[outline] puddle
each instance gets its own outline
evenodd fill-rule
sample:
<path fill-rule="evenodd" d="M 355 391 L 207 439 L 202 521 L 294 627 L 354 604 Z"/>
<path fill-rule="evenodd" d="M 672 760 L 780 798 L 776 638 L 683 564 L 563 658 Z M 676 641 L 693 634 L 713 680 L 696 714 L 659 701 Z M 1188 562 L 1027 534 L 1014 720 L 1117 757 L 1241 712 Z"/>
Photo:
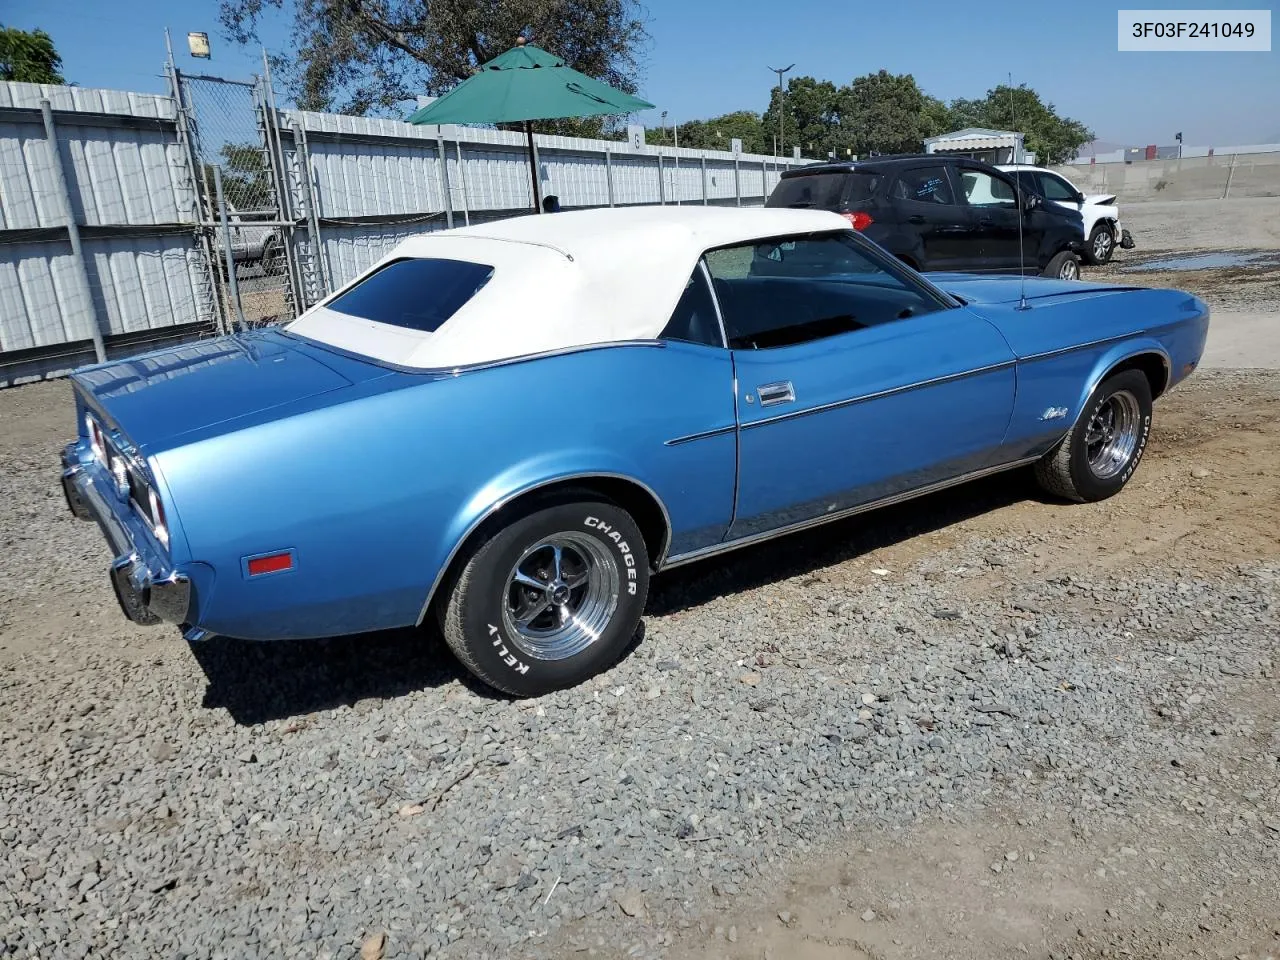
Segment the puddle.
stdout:
<path fill-rule="evenodd" d="M 1274 264 L 1280 264 L 1280 252 L 1273 251 L 1237 252 L 1226 251 L 1154 260 L 1131 266 L 1121 267 L 1121 273 L 1164 271 L 1187 271 L 1258 265 L 1269 260 Z"/>

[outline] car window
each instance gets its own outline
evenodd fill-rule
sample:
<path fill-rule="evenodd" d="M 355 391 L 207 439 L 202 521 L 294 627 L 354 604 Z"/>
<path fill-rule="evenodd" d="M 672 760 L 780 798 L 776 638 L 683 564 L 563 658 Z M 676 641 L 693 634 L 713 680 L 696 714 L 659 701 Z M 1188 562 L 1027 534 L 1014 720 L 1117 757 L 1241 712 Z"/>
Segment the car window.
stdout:
<path fill-rule="evenodd" d="M 812 174 L 782 178 L 768 199 L 766 206 L 773 207 L 813 208 L 836 210 L 847 204 L 862 203 L 874 196 L 882 179 L 880 175 L 866 172 Z"/>
<path fill-rule="evenodd" d="M 1034 171 L 1022 170 L 1010 172 L 1021 188 L 1036 193 L 1042 193 L 1042 186 Z"/>
<path fill-rule="evenodd" d="M 1041 191 L 1048 200 L 1076 202 L 1077 198 L 1076 191 L 1064 180 L 1051 174 L 1041 173 L 1039 177 L 1042 187 Z"/>
<path fill-rule="evenodd" d="M 963 192 L 968 203 L 973 206 L 1017 208 L 1013 186 L 1006 181 L 981 170 L 969 168 L 960 170 L 960 178 Z"/>
<path fill-rule="evenodd" d="M 946 170 L 942 165 L 912 169 L 900 173 L 892 191 L 892 196 L 897 199 L 928 203 L 945 204 L 954 204 L 954 198 Z"/>
<path fill-rule="evenodd" d="M 793 237 L 712 250 L 705 257 L 721 310 L 731 349 L 763 349 L 803 343 L 944 309 L 946 304 L 860 247 L 857 241 L 845 233 Z"/>
<path fill-rule="evenodd" d="M 699 265 L 690 277 L 671 317 L 659 338 L 722 347 L 723 341 L 714 303 L 703 272 Z"/>
<path fill-rule="evenodd" d="M 458 260 L 430 258 L 415 258 L 392 261 L 327 304 L 327 308 L 351 316 L 425 332 L 434 332 L 481 289 L 493 275 L 494 268 L 490 265 Z"/>

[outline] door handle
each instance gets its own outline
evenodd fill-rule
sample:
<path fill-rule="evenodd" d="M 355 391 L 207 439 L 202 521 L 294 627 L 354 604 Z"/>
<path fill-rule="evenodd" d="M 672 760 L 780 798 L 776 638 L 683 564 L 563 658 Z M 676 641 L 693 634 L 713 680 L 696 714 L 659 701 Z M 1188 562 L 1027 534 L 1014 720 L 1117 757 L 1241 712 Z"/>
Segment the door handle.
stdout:
<path fill-rule="evenodd" d="M 769 406 L 792 402 L 796 399 L 793 385 L 789 380 L 757 386 L 757 393 L 761 407 Z"/>
<path fill-rule="evenodd" d="M 977 221 L 980 226 L 990 226 L 993 222 L 992 218 L 988 217 L 982 217 Z"/>
<path fill-rule="evenodd" d="M 912 215 L 907 218 L 907 222 L 914 224 L 922 224 L 926 222 L 926 218 L 920 215 Z"/>

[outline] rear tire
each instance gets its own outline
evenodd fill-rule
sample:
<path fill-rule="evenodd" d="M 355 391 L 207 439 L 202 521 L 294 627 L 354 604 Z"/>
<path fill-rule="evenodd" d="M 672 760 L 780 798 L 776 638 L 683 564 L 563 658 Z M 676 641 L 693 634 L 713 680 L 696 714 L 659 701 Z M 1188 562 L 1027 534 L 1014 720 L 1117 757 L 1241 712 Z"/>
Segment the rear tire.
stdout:
<path fill-rule="evenodd" d="M 618 506 L 581 491 L 539 498 L 521 515 L 477 543 L 463 559 L 438 614 L 444 638 L 463 665 L 483 683 L 516 697 L 531 697 L 578 684 L 614 665 L 634 637 L 647 596 L 650 565 L 643 535 L 629 514 Z"/>
<path fill-rule="evenodd" d="M 1108 377 L 1092 392 L 1076 422 L 1066 436 L 1033 467 L 1037 481 L 1048 493 L 1077 502 L 1097 502 L 1118 493 L 1126 484 L 1139 464 L 1148 441 L 1152 415 L 1151 389 L 1145 375 L 1137 370 L 1126 370 Z"/>
<path fill-rule="evenodd" d="M 1108 223 L 1100 222 L 1094 226 L 1085 249 L 1084 260 L 1091 265 L 1103 265 L 1110 262 L 1114 253 L 1116 242 L 1115 234 Z"/>
<path fill-rule="evenodd" d="M 1061 251 L 1052 258 L 1042 272 L 1041 276 L 1067 280 L 1078 280 L 1080 277 L 1079 262 L 1074 253 L 1067 251 Z"/>

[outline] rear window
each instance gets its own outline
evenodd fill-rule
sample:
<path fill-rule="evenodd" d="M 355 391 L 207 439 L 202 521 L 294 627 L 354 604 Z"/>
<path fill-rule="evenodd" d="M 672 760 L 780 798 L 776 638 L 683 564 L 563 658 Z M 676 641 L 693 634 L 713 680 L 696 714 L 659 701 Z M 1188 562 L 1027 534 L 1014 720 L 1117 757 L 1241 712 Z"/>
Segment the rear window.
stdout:
<path fill-rule="evenodd" d="M 844 206 L 864 202 L 873 197 L 879 185 L 881 178 L 879 174 L 854 172 L 850 173 L 832 173 L 805 175 L 781 179 L 767 201 L 767 207 L 811 208 L 837 210 Z"/>
<path fill-rule="evenodd" d="M 424 332 L 434 332 L 481 289 L 493 275 L 493 266 L 449 259 L 404 259 L 391 262 L 326 305 L 330 309 L 351 316 Z"/>

